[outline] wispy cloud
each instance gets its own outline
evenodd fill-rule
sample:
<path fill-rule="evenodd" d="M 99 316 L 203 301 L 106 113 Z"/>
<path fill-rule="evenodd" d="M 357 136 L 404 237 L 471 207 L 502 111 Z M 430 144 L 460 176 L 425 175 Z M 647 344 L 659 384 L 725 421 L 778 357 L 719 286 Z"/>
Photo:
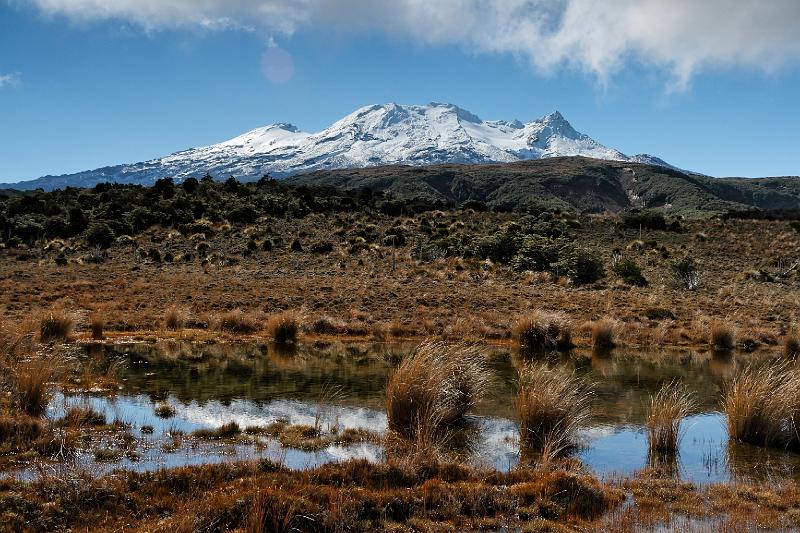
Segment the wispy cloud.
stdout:
<path fill-rule="evenodd" d="M 709 68 L 740 67 L 771 71 L 800 60 L 800 3 L 796 0 L 561 0 L 401 0 L 385 1 L 361 0 L 31 0 L 44 12 L 80 20 L 121 19 L 132 21 L 148 29 L 195 26 L 205 28 L 254 28 L 288 36 L 301 27 L 321 27 L 347 31 L 378 31 L 430 45 L 455 44 L 474 52 L 511 54 L 524 58 L 537 70 L 548 73 L 561 68 L 579 69 L 604 82 L 634 61 L 668 72 L 678 88 L 685 87 L 696 72 Z"/>
<path fill-rule="evenodd" d="M 10 74 L 0 74 L 0 89 L 10 86 L 16 85 L 20 82 L 20 77 L 18 73 L 14 73 Z"/>

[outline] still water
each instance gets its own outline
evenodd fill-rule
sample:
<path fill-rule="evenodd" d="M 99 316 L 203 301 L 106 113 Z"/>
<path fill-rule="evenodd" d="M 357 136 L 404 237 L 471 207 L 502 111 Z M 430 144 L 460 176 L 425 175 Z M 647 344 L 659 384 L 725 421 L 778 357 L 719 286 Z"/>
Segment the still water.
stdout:
<path fill-rule="evenodd" d="M 86 357 L 119 359 L 121 390 L 112 398 L 84 394 L 55 397 L 47 415 L 58 419 L 70 405 L 86 405 L 104 413 L 109 421 L 117 420 L 129 425 L 137 443 L 135 453 L 110 463 L 95 463 L 91 452 L 80 453 L 76 462 L 100 472 L 119 467 L 139 470 L 266 457 L 279 459 L 291 468 L 307 468 L 326 462 L 358 457 L 378 461 L 384 453 L 378 444 L 333 445 L 314 453 L 289 449 L 266 437 L 253 444 L 181 441 L 181 436 L 202 428 L 215 428 L 234 420 L 240 427 L 263 426 L 279 420 L 312 425 L 319 420 L 323 428 L 365 428 L 382 434 L 387 426 L 383 408 L 385 383 L 394 363 L 414 345 L 316 343 L 287 349 L 265 344 L 196 344 L 170 341 L 159 343 L 88 347 Z M 580 431 L 580 445 L 575 454 L 589 470 L 604 478 L 632 475 L 648 465 L 647 440 L 643 427 L 649 398 L 664 382 L 679 379 L 696 394 L 698 412 L 686 420 L 677 463 L 669 465 L 682 479 L 703 483 L 745 478 L 797 478 L 800 474 L 800 454 L 729 443 L 724 418 L 718 411 L 721 392 L 726 382 L 753 355 L 720 356 L 686 351 L 634 353 L 621 350 L 601 356 L 578 352 L 552 358 L 549 364 L 566 366 L 594 383 L 595 396 L 591 423 Z M 477 465 L 507 470 L 520 461 L 514 409 L 518 357 L 507 349 L 486 348 L 495 379 L 493 393 L 470 416 L 473 432 L 465 459 Z M 155 415 L 155 406 L 165 402 L 174 408 L 175 414 L 167 419 Z M 109 449 L 119 444 L 109 439 Z"/>

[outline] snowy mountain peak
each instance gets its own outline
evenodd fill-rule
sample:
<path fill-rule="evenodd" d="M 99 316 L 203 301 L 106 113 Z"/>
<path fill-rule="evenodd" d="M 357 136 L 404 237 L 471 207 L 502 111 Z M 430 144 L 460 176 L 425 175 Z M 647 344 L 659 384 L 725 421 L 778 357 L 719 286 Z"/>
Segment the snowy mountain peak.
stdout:
<path fill-rule="evenodd" d="M 389 164 L 422 165 L 442 163 L 468 163 L 507 162 L 563 156 L 582 156 L 601 159 L 667 164 L 653 156 L 642 155 L 631 158 L 616 150 L 604 146 L 574 129 L 558 110 L 529 123 L 502 120 L 485 121 L 474 114 L 453 104 L 432 102 L 427 105 L 404 105 L 393 103 L 365 106 L 344 117 L 322 131 L 310 134 L 289 123 L 278 123 L 258 128 L 218 144 L 187 150 L 146 162 L 111 167 L 64 176 L 43 178 L 59 185 L 89 186 L 100 182 L 111 181 L 149 184 L 162 177 L 172 177 L 179 181 L 188 177 L 209 174 L 219 177 L 234 175 L 241 180 L 258 179 L 266 173 L 277 177 L 318 170 L 385 165 Z"/>

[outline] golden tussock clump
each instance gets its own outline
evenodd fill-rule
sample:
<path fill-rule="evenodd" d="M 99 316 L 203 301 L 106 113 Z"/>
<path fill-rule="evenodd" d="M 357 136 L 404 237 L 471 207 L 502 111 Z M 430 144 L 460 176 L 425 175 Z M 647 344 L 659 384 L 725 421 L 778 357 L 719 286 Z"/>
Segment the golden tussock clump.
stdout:
<path fill-rule="evenodd" d="M 90 315 L 89 320 L 92 339 L 96 340 L 100 340 L 104 339 L 105 320 L 99 312 L 95 312 Z"/>
<path fill-rule="evenodd" d="M 573 445 L 576 431 L 588 418 L 593 393 L 589 384 L 573 373 L 559 367 L 550 368 L 545 363 L 525 365 L 520 371 L 518 392 L 515 406 L 519 421 L 520 443 L 523 453 L 534 451 L 542 452 L 543 460 L 555 458 Z"/>
<path fill-rule="evenodd" d="M 735 349 L 735 335 L 733 329 L 727 325 L 716 320 L 711 326 L 710 331 L 710 344 L 713 350 L 720 351 L 729 351 Z"/>
<path fill-rule="evenodd" d="M 299 328 L 299 319 L 297 313 L 293 311 L 285 311 L 270 316 L 267 320 L 266 327 L 267 332 L 273 339 L 277 343 L 296 342 Z"/>
<path fill-rule="evenodd" d="M 473 408 L 488 391 L 491 381 L 483 354 L 479 348 L 471 346 L 455 346 L 436 341 L 426 341 L 402 361 L 390 376 L 386 388 L 386 408 L 389 430 L 406 438 L 420 440 L 436 437 L 445 428 L 462 420 L 466 412 Z"/>
<path fill-rule="evenodd" d="M 11 369 L 14 394 L 18 408 L 23 412 L 31 416 L 37 417 L 43 415 L 52 396 L 53 383 L 65 369 L 66 363 L 63 357 L 54 355 L 36 354 L 30 358 L 19 362 Z"/>
<path fill-rule="evenodd" d="M 40 318 L 39 325 L 39 337 L 42 342 L 62 342 L 67 340 L 72 332 L 74 325 L 74 319 L 72 315 L 61 308 L 55 307 L 48 311 Z"/>
<path fill-rule="evenodd" d="M 260 330 L 260 326 L 255 319 L 240 309 L 235 309 L 224 313 L 219 317 L 218 324 L 219 329 L 232 333 L 241 334 L 249 334 Z"/>
<path fill-rule="evenodd" d="M 731 438 L 754 445 L 783 447 L 798 444 L 800 425 L 800 378 L 794 365 L 789 362 L 781 362 L 758 365 L 750 364 L 736 375 L 725 390 L 722 407 L 727 416 L 728 431 Z"/>
<path fill-rule="evenodd" d="M 662 386 L 656 394 L 650 396 L 650 402 L 646 424 L 648 435 L 648 443 L 651 454 L 670 455 L 676 455 L 681 435 L 681 423 L 694 409 L 696 404 L 693 395 L 681 384 L 677 382 L 671 382 Z"/>
<path fill-rule="evenodd" d="M 535 310 L 517 318 L 512 327 L 511 335 L 521 351 L 526 352 L 544 351 L 558 349 L 567 349 L 572 347 L 572 325 L 566 316 L 562 313 Z"/>
<path fill-rule="evenodd" d="M 616 322 L 606 317 L 591 323 L 591 344 L 594 349 L 610 349 L 616 347 L 615 336 L 617 326 Z"/>
<path fill-rule="evenodd" d="M 800 339 L 796 334 L 792 333 L 787 335 L 784 341 L 784 355 L 788 358 L 795 359 L 800 353 Z"/>
<path fill-rule="evenodd" d="M 164 319 L 164 326 L 166 330 L 177 331 L 183 329 L 187 320 L 188 312 L 184 309 L 174 305 L 167 308 Z"/>

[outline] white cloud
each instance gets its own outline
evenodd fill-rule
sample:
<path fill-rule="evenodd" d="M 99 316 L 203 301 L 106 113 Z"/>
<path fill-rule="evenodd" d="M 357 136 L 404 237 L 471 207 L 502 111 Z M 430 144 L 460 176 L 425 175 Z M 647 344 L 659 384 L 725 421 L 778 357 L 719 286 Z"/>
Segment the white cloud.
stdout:
<path fill-rule="evenodd" d="M 634 60 L 668 71 L 679 86 L 685 86 L 695 72 L 706 68 L 741 67 L 771 71 L 800 60 L 800 0 L 331 0 L 30 0 L 44 12 L 80 20 L 121 19 L 135 22 L 148 29 L 166 27 L 246 28 L 288 35 L 301 28 L 322 28 L 343 31 L 377 31 L 429 45 L 454 44 L 482 53 L 510 53 L 528 60 L 535 68 L 546 73 L 565 66 L 588 72 L 604 81 Z"/>
<path fill-rule="evenodd" d="M 19 82 L 19 74 L 15 73 L 13 74 L 0 74 L 0 89 L 10 86 L 17 85 Z"/>

